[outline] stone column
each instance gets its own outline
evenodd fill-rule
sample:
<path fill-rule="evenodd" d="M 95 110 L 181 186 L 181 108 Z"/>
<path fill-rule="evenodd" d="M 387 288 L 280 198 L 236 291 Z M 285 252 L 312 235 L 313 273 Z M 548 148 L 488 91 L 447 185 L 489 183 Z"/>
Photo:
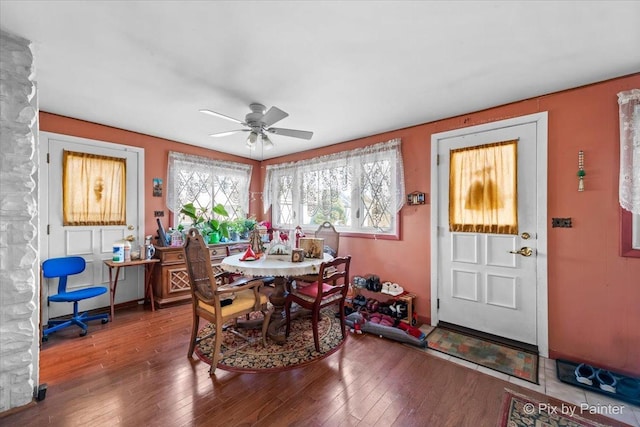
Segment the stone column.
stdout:
<path fill-rule="evenodd" d="M 33 57 L 29 41 L 0 30 L 0 413 L 32 402 L 38 383 L 39 349 L 39 302 L 38 179 L 38 113 L 36 84 L 33 78 Z"/>

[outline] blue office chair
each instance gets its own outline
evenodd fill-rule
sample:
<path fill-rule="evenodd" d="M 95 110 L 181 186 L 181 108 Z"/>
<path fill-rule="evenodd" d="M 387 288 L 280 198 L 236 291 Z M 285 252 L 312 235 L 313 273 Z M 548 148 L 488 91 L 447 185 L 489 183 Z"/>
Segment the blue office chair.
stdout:
<path fill-rule="evenodd" d="M 80 314 L 78 312 L 78 302 L 82 300 L 92 298 L 107 292 L 107 287 L 90 287 L 73 291 L 67 291 L 67 279 L 69 275 L 79 274 L 85 270 L 86 262 L 82 257 L 70 256 L 71 257 L 52 258 L 43 262 L 42 267 L 42 273 L 44 278 L 59 278 L 58 285 L 58 293 L 48 297 L 48 302 L 74 302 L 73 316 L 69 319 L 59 320 L 49 320 L 47 327 L 43 332 L 43 341 L 47 341 L 49 334 L 64 328 L 75 324 L 81 328 L 80 336 L 86 336 L 88 327 L 86 322 L 93 320 L 102 319 L 103 324 L 109 322 L 109 317 L 108 313 L 89 316 L 87 312 Z"/>

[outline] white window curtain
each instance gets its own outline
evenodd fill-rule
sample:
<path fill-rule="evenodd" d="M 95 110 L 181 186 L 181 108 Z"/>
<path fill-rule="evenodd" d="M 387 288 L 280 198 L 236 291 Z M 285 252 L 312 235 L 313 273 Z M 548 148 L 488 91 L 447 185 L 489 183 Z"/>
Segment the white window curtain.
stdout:
<path fill-rule="evenodd" d="M 246 214 L 249 210 L 249 187 L 251 179 L 252 169 L 251 165 L 227 161 L 215 160 L 199 156 L 176 152 L 170 152 L 168 159 L 167 184 L 167 207 L 170 211 L 175 213 L 179 212 L 185 201 L 179 199 L 177 184 L 179 184 L 178 175 L 185 171 L 197 173 L 200 177 L 212 176 L 222 176 L 231 178 L 236 186 L 236 193 L 242 197 L 236 201 L 242 208 Z M 209 188 L 205 190 L 214 195 L 213 189 Z M 204 185 L 212 185 L 213 180 L 209 179 L 209 184 L 201 183 Z"/>
<path fill-rule="evenodd" d="M 640 89 L 633 89 L 628 91 L 618 93 L 618 97 L 620 121 L 620 163 L 619 186 L 619 199 L 621 207 L 635 214 L 640 214 Z"/>
<path fill-rule="evenodd" d="M 271 207 L 280 204 L 284 200 L 291 201 L 293 212 L 301 212 L 301 206 L 305 207 L 309 216 L 315 213 L 327 214 L 340 196 L 344 198 L 346 193 L 356 193 L 353 204 L 358 204 L 354 201 L 360 196 L 371 204 L 362 206 L 361 221 L 367 221 L 375 227 L 378 222 L 387 219 L 375 217 L 383 212 L 396 214 L 405 203 L 404 174 L 400 138 L 388 141 L 361 148 L 301 161 L 267 166 L 263 195 L 265 213 Z M 288 217 L 282 208 L 281 218 Z M 291 186 L 283 186 L 283 182 L 291 182 Z M 300 222 L 299 216 L 293 221 Z M 272 220 L 277 223 L 277 217 Z"/>

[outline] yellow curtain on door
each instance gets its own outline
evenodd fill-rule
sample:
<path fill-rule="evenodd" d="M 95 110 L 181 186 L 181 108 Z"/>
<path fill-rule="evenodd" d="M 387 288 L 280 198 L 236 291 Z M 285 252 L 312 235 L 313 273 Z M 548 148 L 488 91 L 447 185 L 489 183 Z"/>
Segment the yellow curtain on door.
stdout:
<path fill-rule="evenodd" d="M 450 155 L 449 200 L 449 231 L 509 234 L 518 234 L 517 201 L 517 139 L 471 147 L 451 150 Z"/>
<path fill-rule="evenodd" d="M 95 225 L 126 225 L 126 159 L 68 151 L 64 150 L 63 155 L 63 225 L 68 226 Z"/>

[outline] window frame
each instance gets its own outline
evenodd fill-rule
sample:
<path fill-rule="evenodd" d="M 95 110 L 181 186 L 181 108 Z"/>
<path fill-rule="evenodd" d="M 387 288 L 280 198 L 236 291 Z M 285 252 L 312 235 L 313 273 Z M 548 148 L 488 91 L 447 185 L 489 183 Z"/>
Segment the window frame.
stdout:
<path fill-rule="evenodd" d="M 177 174 L 180 170 L 198 170 L 209 173 L 211 177 L 222 177 L 227 178 L 232 177 L 240 184 L 237 192 L 240 197 L 239 204 L 242 213 L 238 214 L 236 209 L 228 209 L 228 196 L 223 201 L 215 199 L 216 191 L 216 181 L 212 178 L 208 191 L 211 195 L 211 204 L 210 209 L 218 203 L 222 203 L 229 213 L 229 217 L 225 219 L 230 221 L 240 217 L 246 218 L 249 212 L 249 205 L 250 193 L 249 186 L 251 181 L 252 165 L 228 161 L 215 160 L 206 157 L 177 152 L 169 152 L 169 157 L 167 169 L 167 195 L 166 206 L 173 214 L 171 220 L 172 227 L 177 228 L 180 224 L 180 210 L 183 205 L 195 201 L 197 197 L 192 200 L 179 200 L 179 194 Z"/>
<path fill-rule="evenodd" d="M 264 187 L 264 208 L 265 214 L 271 208 L 271 218 L 273 227 L 288 229 L 300 225 L 306 233 L 314 233 L 318 224 L 302 224 L 298 222 L 298 218 L 302 218 L 303 211 L 307 205 L 303 200 L 303 179 L 305 172 L 336 168 L 345 166 L 350 169 L 348 187 L 344 193 L 350 193 L 350 220 L 356 226 L 347 226 L 339 224 L 333 224 L 337 231 L 346 236 L 380 239 L 399 240 L 401 232 L 401 218 L 400 211 L 405 201 L 404 182 L 404 176 L 400 138 L 372 145 L 364 148 L 341 152 L 317 158 L 282 164 L 267 165 Z M 366 208 L 361 196 L 362 192 L 361 179 L 364 173 L 362 162 L 372 163 L 379 160 L 390 161 L 388 197 L 384 202 L 389 208 L 387 212 L 391 215 L 389 231 L 381 231 L 374 228 L 362 226 L 363 216 Z M 288 176 L 292 181 L 291 199 L 294 213 L 292 223 L 280 223 L 279 183 L 283 176 Z"/>

